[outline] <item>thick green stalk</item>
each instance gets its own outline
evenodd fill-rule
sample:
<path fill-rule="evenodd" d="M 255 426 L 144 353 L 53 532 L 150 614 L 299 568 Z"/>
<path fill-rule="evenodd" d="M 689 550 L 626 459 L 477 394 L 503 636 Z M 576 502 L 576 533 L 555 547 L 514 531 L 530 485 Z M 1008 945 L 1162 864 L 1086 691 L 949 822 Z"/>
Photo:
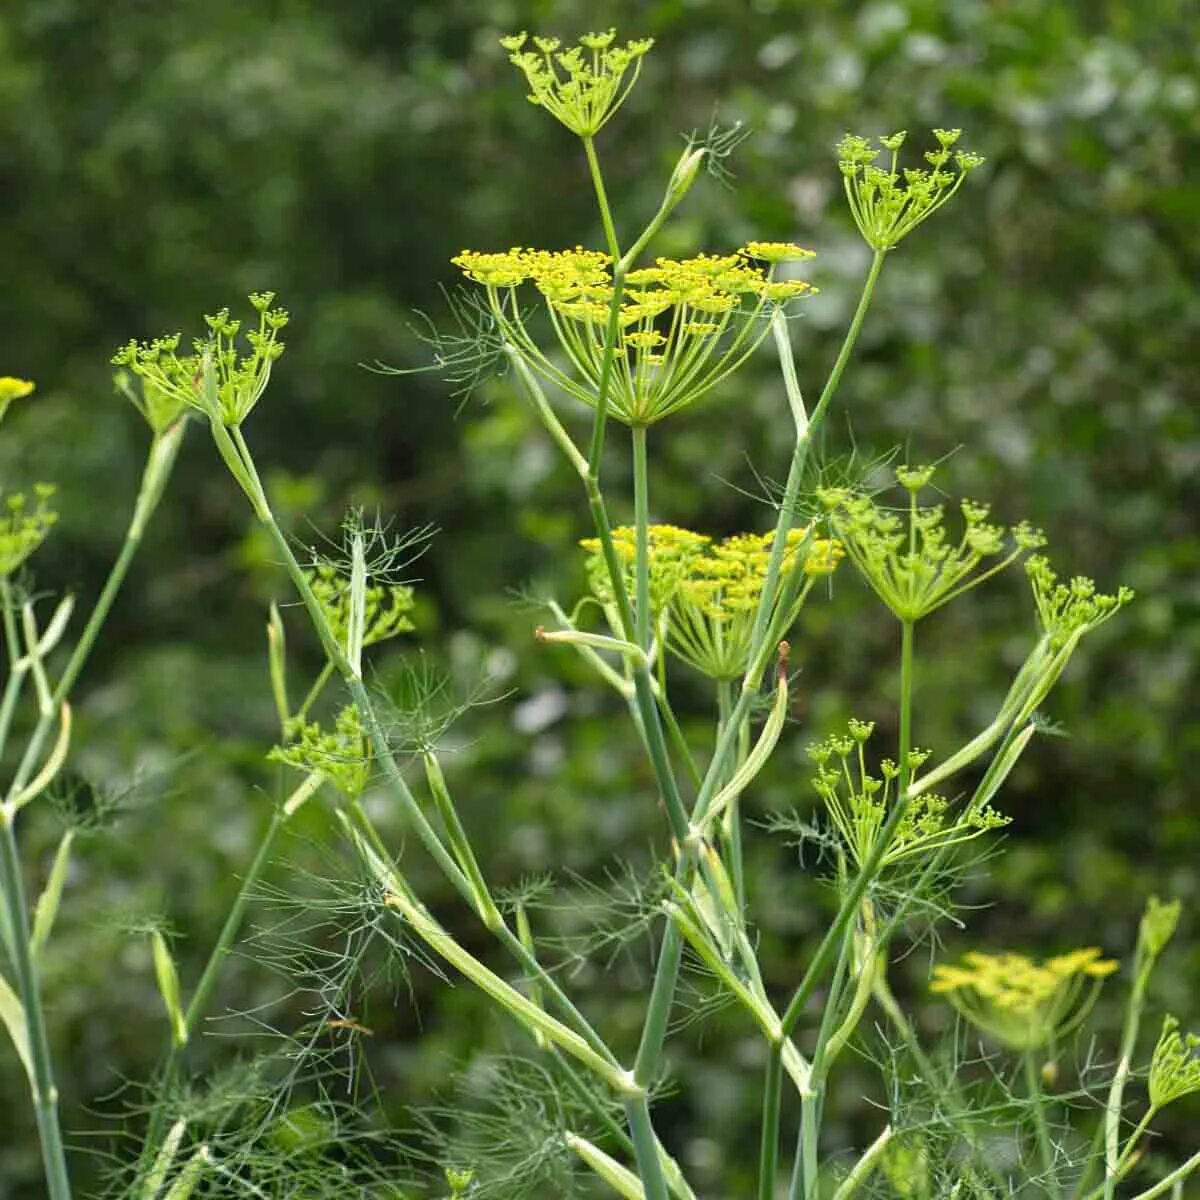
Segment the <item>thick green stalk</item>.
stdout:
<path fill-rule="evenodd" d="M 1045 1191 L 1050 1197 L 1061 1197 L 1061 1189 L 1058 1183 L 1053 1146 L 1050 1137 L 1045 1110 L 1046 1104 L 1032 1050 L 1026 1049 L 1022 1056 L 1026 1086 L 1034 1112 L 1034 1119 L 1039 1152 L 1045 1177 Z"/>
<path fill-rule="evenodd" d="M 648 1102 L 644 1094 L 625 1099 L 624 1107 L 633 1142 L 639 1177 L 645 1190 L 646 1200 L 669 1200 L 669 1192 L 659 1153 L 658 1142 L 650 1117 Z"/>
<path fill-rule="evenodd" d="M 768 1047 L 768 1060 L 764 1076 L 757 1200 L 775 1200 L 776 1178 L 777 1174 L 782 1080 L 782 1042 Z"/>
<path fill-rule="evenodd" d="M 32 1072 L 30 1082 L 49 1200 L 70 1200 L 71 1191 L 58 1112 L 58 1094 L 54 1079 L 35 964 L 30 950 L 28 913 L 13 825 L 15 814 L 8 806 L 0 806 L 0 887 L 3 891 L 7 927 L 12 933 L 10 950 L 18 993 L 24 1010 Z"/>
<path fill-rule="evenodd" d="M 812 1200 L 816 1197 L 819 1177 L 819 1133 L 824 1100 L 825 1078 L 827 1074 L 826 1051 L 840 1007 L 842 990 L 853 949 L 853 926 L 846 927 L 818 1032 L 812 1063 L 811 1094 L 802 1098 L 802 1114 L 795 1161 L 789 1191 L 789 1200 Z"/>

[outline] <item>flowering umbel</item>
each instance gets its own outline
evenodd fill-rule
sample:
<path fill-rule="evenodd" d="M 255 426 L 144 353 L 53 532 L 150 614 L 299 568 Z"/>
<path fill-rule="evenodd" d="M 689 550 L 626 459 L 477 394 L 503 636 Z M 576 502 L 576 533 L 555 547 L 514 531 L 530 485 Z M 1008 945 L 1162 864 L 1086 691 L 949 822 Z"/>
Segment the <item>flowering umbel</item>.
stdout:
<path fill-rule="evenodd" d="M 1103 959 L 1099 950 L 1091 946 L 1039 962 L 1017 953 L 991 954 L 970 951 L 959 965 L 936 965 L 930 990 L 945 995 L 970 1023 L 1015 1050 L 1035 1050 L 1073 1030 L 1085 1018 L 1095 1001 L 1102 980 L 1119 968 L 1117 961 Z"/>
<path fill-rule="evenodd" d="M 804 280 L 774 278 L 775 264 L 812 256 L 801 248 L 786 244 L 754 243 L 731 255 L 701 255 L 683 260 L 657 258 L 655 265 L 624 273 L 619 308 L 613 313 L 614 283 L 610 256 L 580 247 L 558 252 L 518 248 L 496 253 L 464 251 L 452 260 L 470 280 L 484 287 L 489 309 L 503 337 L 534 371 L 582 402 L 595 407 L 603 385 L 608 412 L 630 426 L 649 426 L 701 397 L 745 361 L 769 331 L 769 315 L 789 301 L 815 292 Z M 540 348 L 528 328 L 516 289 L 529 282 L 543 295 L 552 329 L 573 370 L 564 370 Z"/>
<path fill-rule="evenodd" d="M 872 497 L 840 488 L 820 489 L 818 496 L 854 564 L 877 595 L 900 620 L 917 621 L 1012 563 L 1026 551 L 1043 546 L 1046 538 L 1023 521 L 1009 531 L 989 521 L 989 506 L 965 499 L 961 504 L 964 529 L 956 543 L 948 537 L 943 506 L 918 507 L 917 495 L 931 480 L 933 469 L 901 467 L 896 470 L 897 481 L 909 494 L 909 504 L 899 512 L 879 506 Z"/>
<path fill-rule="evenodd" d="M 54 485 L 42 483 L 34 486 L 32 503 L 24 492 L 11 493 L 3 498 L 0 514 L 0 578 L 7 578 L 20 568 L 45 540 L 59 517 L 48 503 L 56 490 Z"/>
<path fill-rule="evenodd" d="M 867 243 L 878 252 L 890 250 L 904 237 L 951 199 L 968 174 L 984 162 L 983 158 L 968 151 L 953 149 L 963 132 L 958 129 L 934 129 L 934 135 L 939 147 L 924 154 L 929 167 L 898 170 L 898 154 L 906 136 L 904 131 L 880 138 L 881 145 L 891 156 L 886 166 L 876 165 L 882 151 L 864 137 L 848 134 L 837 144 L 838 165 L 843 175 L 846 195 L 856 224 Z"/>
<path fill-rule="evenodd" d="M 523 32 L 500 39 L 502 46 L 510 52 L 510 61 L 523 72 L 530 88 L 528 99 L 535 105 L 543 108 L 574 133 L 583 138 L 591 138 L 607 123 L 623 103 L 636 83 L 643 58 L 653 45 L 651 38 L 630 40 L 623 46 L 616 45 L 616 30 L 610 29 L 604 32 L 584 34 L 577 45 L 563 51 L 558 38 L 533 36 L 531 49 L 529 35 Z"/>
<path fill-rule="evenodd" d="M 258 325 L 243 334 L 250 353 L 239 353 L 238 338 L 243 323 L 231 318 L 227 307 L 204 317 L 210 336 L 193 340 L 193 353 L 179 356 L 180 334 L 156 338 L 149 342 L 131 341 L 113 356 L 113 364 L 127 369 L 142 380 L 147 405 L 152 395 L 159 406 L 169 400 L 194 408 L 231 429 L 242 425 L 266 389 L 273 363 L 283 354 L 284 346 L 277 335 L 288 322 L 287 311 L 272 307 L 274 292 L 250 293 L 249 301 L 258 314 Z"/>

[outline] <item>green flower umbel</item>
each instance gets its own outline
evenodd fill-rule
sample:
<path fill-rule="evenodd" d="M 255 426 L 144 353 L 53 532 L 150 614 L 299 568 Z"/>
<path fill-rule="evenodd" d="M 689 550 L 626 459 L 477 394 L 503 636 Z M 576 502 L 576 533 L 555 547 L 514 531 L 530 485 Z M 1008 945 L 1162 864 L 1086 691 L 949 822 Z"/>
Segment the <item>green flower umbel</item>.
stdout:
<path fill-rule="evenodd" d="M 984 158 L 966 151 L 953 149 L 961 134 L 961 129 L 934 129 L 939 148 L 925 153 L 929 168 L 898 169 L 898 154 L 906 135 L 903 131 L 878 139 L 891 158 L 885 167 L 876 164 L 882 152 L 862 136 L 847 134 L 837 146 L 839 166 L 843 175 L 846 195 L 856 224 L 867 243 L 880 253 L 894 248 L 899 241 L 951 199 L 969 173 L 983 163 Z"/>
<path fill-rule="evenodd" d="M 653 38 L 631 40 L 623 46 L 615 46 L 616 30 L 611 28 L 607 32 L 585 34 L 576 46 L 563 51 L 558 38 L 534 36 L 531 49 L 525 49 L 529 39 L 525 32 L 500 39 L 501 45 L 510 52 L 510 61 L 523 72 L 530 87 L 529 102 L 543 108 L 574 133 L 583 138 L 593 137 L 618 110 L 636 83 L 643 58 L 653 45 Z"/>
<path fill-rule="evenodd" d="M 1045 545 L 1044 535 L 1023 522 L 1009 530 L 988 521 L 989 507 L 966 499 L 961 504 L 963 530 L 957 541 L 949 539 L 943 506 L 919 507 L 916 496 L 931 480 L 933 469 L 901 467 L 896 470 L 897 481 L 909 494 L 909 505 L 897 511 L 881 507 L 871 497 L 844 489 L 823 489 L 817 494 L 849 556 L 870 586 L 900 620 L 917 621 L 1011 564 L 1026 551 Z"/>
<path fill-rule="evenodd" d="M 238 340 L 242 322 L 230 318 L 228 308 L 204 317 L 210 332 L 207 338 L 193 340 L 193 354 L 179 356 L 180 334 L 157 338 L 147 343 L 130 342 L 111 359 L 115 365 L 125 367 L 142 380 L 148 402 L 152 395 L 160 405 L 168 400 L 192 407 L 230 428 L 241 426 L 267 387 L 273 363 L 283 354 L 284 344 L 278 340 L 278 332 L 289 322 L 286 310 L 271 307 L 274 292 L 252 293 L 248 299 L 259 315 L 257 328 L 248 329 L 243 336 L 250 353 L 239 353 Z"/>

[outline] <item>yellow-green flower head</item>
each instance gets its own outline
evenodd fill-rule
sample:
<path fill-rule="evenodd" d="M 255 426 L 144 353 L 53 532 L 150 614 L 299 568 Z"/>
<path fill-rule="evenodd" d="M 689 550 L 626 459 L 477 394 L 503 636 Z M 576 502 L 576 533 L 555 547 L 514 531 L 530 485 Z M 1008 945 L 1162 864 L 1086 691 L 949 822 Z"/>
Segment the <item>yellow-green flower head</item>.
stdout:
<path fill-rule="evenodd" d="M 1164 1025 L 1153 1055 L 1149 1078 L 1149 1095 L 1152 1110 L 1157 1111 L 1175 1100 L 1192 1093 L 1200 1092 L 1200 1037 L 1192 1033 L 1180 1034 L 1178 1020 L 1169 1014 L 1164 1020 Z"/>
<path fill-rule="evenodd" d="M 661 524 L 648 526 L 649 559 L 649 593 L 652 622 L 661 615 L 687 573 L 691 563 L 711 541 L 709 537 L 672 525 Z M 594 596 L 606 608 L 614 603 L 611 580 L 598 539 L 590 538 L 579 542 L 587 554 L 586 567 L 589 585 Z M 613 546 L 625 576 L 626 591 L 633 595 L 636 557 L 636 529 L 631 526 L 620 526 L 612 531 Z"/>
<path fill-rule="evenodd" d="M 126 368 L 150 386 L 157 404 L 171 403 L 196 409 L 232 428 L 241 425 L 266 389 L 273 363 L 283 354 L 284 346 L 277 336 L 290 320 L 285 310 L 271 307 L 275 293 L 250 293 L 249 301 L 258 314 L 257 328 L 249 328 L 243 336 L 250 353 L 239 353 L 238 338 L 242 322 L 230 318 L 228 308 L 204 317 L 209 330 L 209 337 L 193 340 L 193 354 L 178 354 L 181 336 L 177 334 L 141 343 L 131 341 L 111 358 L 114 365 Z"/>
<path fill-rule="evenodd" d="M 414 627 L 409 616 L 414 606 L 413 588 L 404 584 L 369 584 L 365 590 L 365 597 L 362 646 L 366 647 L 411 631 Z M 322 562 L 304 571 L 338 642 L 345 645 L 350 621 L 351 597 L 350 581 L 332 563 Z"/>
<path fill-rule="evenodd" d="M 1035 1050 L 1070 1032 L 1085 1018 L 1095 1000 L 1102 980 L 1118 969 L 1117 961 L 1102 959 L 1100 950 L 1090 946 L 1039 963 L 1019 953 L 989 954 L 974 951 L 965 955 L 962 964 L 935 966 L 930 990 L 946 996 L 965 1018 L 981 1030 L 1015 1050 Z"/>
<path fill-rule="evenodd" d="M 814 257 L 815 252 L 789 242 L 777 242 L 751 241 L 745 248 L 746 257 L 772 263 L 801 261 Z"/>
<path fill-rule="evenodd" d="M 37 484 L 34 489 L 32 503 L 25 493 L 13 493 L 4 497 L 0 515 L 0 578 L 7 578 L 20 568 L 42 543 L 57 520 L 59 515 L 49 507 L 49 501 L 56 489 L 51 484 Z"/>
<path fill-rule="evenodd" d="M 0 377 L 0 420 L 2 420 L 9 406 L 14 400 L 26 397 L 36 389 L 33 382 L 18 378 L 8 376 Z"/>
<path fill-rule="evenodd" d="M 876 164 L 882 152 L 867 139 L 848 133 L 838 144 L 836 150 L 852 215 L 863 237 L 872 248 L 879 251 L 889 250 L 953 196 L 969 173 L 983 163 L 983 158 L 970 152 L 952 149 L 961 134 L 961 130 L 935 129 L 933 134 L 939 146 L 924 155 L 929 167 L 898 170 L 898 155 L 906 135 L 902 132 L 880 138 L 880 143 L 889 156 L 884 167 Z"/>
<path fill-rule="evenodd" d="M 846 734 L 832 736 L 809 748 L 809 755 L 818 767 L 813 783 L 850 858 L 860 866 L 869 859 L 894 803 L 894 793 L 900 773 L 892 759 L 881 760 L 878 776 L 868 769 L 865 748 L 874 730 L 874 723 L 851 720 Z M 881 859 L 884 867 L 930 854 L 977 837 L 1009 823 L 1011 819 L 987 805 L 955 814 L 946 798 L 927 792 L 912 797 Z M 915 772 L 929 758 L 929 751 L 913 750 L 908 753 L 908 769 Z"/>
<path fill-rule="evenodd" d="M 1081 576 L 1073 577 L 1069 583 L 1061 583 L 1045 556 L 1035 555 L 1028 560 L 1026 568 L 1033 591 L 1040 625 L 1054 648 L 1059 647 L 1104 623 L 1134 598 L 1133 589 L 1121 586 L 1115 594 L 1099 593 L 1091 579 Z"/>
<path fill-rule="evenodd" d="M 646 426 L 695 401 L 739 367 L 768 332 L 771 310 L 815 291 L 806 281 L 773 279 L 774 261 L 765 268 L 751 261 L 749 248 L 730 255 L 700 255 L 684 260 L 659 258 L 654 266 L 632 270 L 624 276 L 610 370 L 604 369 L 613 314 L 614 286 L 610 256 L 580 247 L 556 252 L 519 248 L 493 253 L 464 250 L 452 260 L 470 280 L 485 287 L 490 310 L 506 340 L 534 370 L 585 404 L 596 406 L 601 377 L 607 377 L 607 409 L 626 424 Z M 540 349 L 528 331 L 516 288 L 530 282 L 544 298 L 553 330 L 573 370 L 565 371 Z"/>
<path fill-rule="evenodd" d="M 667 627 L 667 646 L 674 654 L 704 674 L 718 680 L 732 680 L 747 669 L 755 619 L 766 585 L 773 534 L 735 534 L 717 543 L 710 543 L 687 562 L 687 572 L 673 594 Z M 769 618 L 774 622 L 785 602 L 789 605 L 784 627 L 793 624 L 816 578 L 831 573 L 842 553 L 838 543 L 812 536 L 809 529 L 791 530 L 772 593 L 767 601 Z"/>
<path fill-rule="evenodd" d="M 333 731 L 326 732 L 319 723 L 291 722 L 287 731 L 289 740 L 286 744 L 274 747 L 268 754 L 268 759 L 291 766 L 306 773 L 321 771 L 344 795 L 357 799 L 366 788 L 370 777 L 371 749 L 357 710 L 352 704 L 339 711 Z"/>
<path fill-rule="evenodd" d="M 869 585 L 898 618 L 915 622 L 1015 561 L 1025 552 L 1044 545 L 1044 535 L 1023 521 L 1009 530 L 988 521 L 989 506 L 966 499 L 960 504 L 964 527 L 957 541 L 949 539 L 943 506 L 919 507 L 916 494 L 931 481 L 933 468 L 903 466 L 896 469 L 897 482 L 909 493 L 909 503 L 897 511 L 879 506 L 873 498 L 841 488 L 819 489 L 818 497 L 853 562 Z"/>
<path fill-rule="evenodd" d="M 576 135 L 586 138 L 594 136 L 619 109 L 636 83 L 643 58 L 653 45 L 653 38 L 629 40 L 624 46 L 616 45 L 616 30 L 610 29 L 604 32 L 584 34 L 576 46 L 563 50 L 559 39 L 535 36 L 531 41 L 525 32 L 500 39 L 501 45 L 509 51 L 510 61 L 522 71 L 530 87 L 529 101 L 547 111 Z"/>

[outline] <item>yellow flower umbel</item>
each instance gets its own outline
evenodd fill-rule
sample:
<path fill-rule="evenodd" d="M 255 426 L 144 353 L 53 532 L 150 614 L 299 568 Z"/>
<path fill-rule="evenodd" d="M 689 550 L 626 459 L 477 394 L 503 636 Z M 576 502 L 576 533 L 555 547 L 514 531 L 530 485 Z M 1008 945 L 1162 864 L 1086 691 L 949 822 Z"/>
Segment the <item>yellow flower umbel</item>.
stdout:
<path fill-rule="evenodd" d="M 1075 1029 L 1091 1009 L 1103 979 L 1118 969 L 1117 961 L 1102 959 L 1100 950 L 1090 946 L 1038 963 L 1024 955 L 1009 953 L 992 955 L 979 952 L 967 953 L 961 965 L 936 965 L 930 990 L 947 996 L 960 1013 L 979 1029 L 1015 1050 L 1037 1050 Z"/>
<path fill-rule="evenodd" d="M 653 45 L 653 39 L 635 39 L 622 46 L 615 45 L 616 30 L 610 29 L 605 32 L 584 34 L 576 46 L 563 51 L 558 38 L 534 36 L 531 49 L 525 49 L 530 37 L 525 32 L 500 39 L 502 46 L 510 52 L 510 61 L 523 72 L 530 87 L 529 102 L 543 108 L 582 139 L 594 136 L 618 110 L 637 81 L 643 58 Z"/>
<path fill-rule="evenodd" d="M 19 399 L 29 395 L 36 389 L 33 382 L 13 377 L 0 377 L 0 420 L 2 420 L 13 400 Z"/>
<path fill-rule="evenodd" d="M 985 161 L 982 157 L 967 151 L 953 149 L 963 131 L 957 129 L 934 129 L 938 147 L 924 154 L 931 169 L 898 169 L 898 153 L 906 135 L 903 131 L 879 139 L 884 149 L 891 154 L 887 168 L 875 165 L 881 153 L 867 138 L 847 134 L 836 147 L 846 193 L 855 222 L 867 243 L 878 252 L 889 250 L 953 196 L 969 173 Z"/>
<path fill-rule="evenodd" d="M 790 300 L 815 291 L 806 281 L 774 279 L 775 263 L 807 256 L 800 247 L 758 243 L 734 254 L 678 260 L 659 258 L 653 266 L 625 273 L 606 399 L 608 412 L 630 426 L 648 426 L 696 400 L 739 367 L 768 333 L 770 313 Z M 606 357 L 614 289 L 610 257 L 605 253 L 578 248 L 559 252 L 517 248 L 501 253 L 463 252 L 452 260 L 470 280 L 485 287 L 488 306 L 504 338 L 535 371 L 583 403 L 596 406 Z M 516 289 L 530 281 L 544 297 L 552 328 L 574 371 L 563 371 L 538 345 L 528 330 Z M 764 246 L 786 257 L 767 259 Z M 752 262 L 755 257 L 769 262 L 766 270 Z"/>
<path fill-rule="evenodd" d="M 652 626 L 658 627 L 674 594 L 687 575 L 691 564 L 712 540 L 706 536 L 673 525 L 650 525 L 648 531 L 649 557 L 649 594 Z M 591 592 L 604 611 L 611 628 L 615 631 L 621 629 L 610 578 L 598 538 L 581 540 L 580 545 L 587 553 L 586 568 Z M 636 529 L 631 526 L 621 526 L 612 530 L 613 547 L 623 572 L 625 589 L 631 596 L 635 591 L 634 576 L 636 560 Z"/>
<path fill-rule="evenodd" d="M 680 582 L 671 601 L 666 644 L 674 654 L 704 674 L 721 682 L 739 677 L 747 668 L 755 617 L 763 595 L 774 533 L 735 535 L 711 545 L 689 562 L 687 576 Z M 793 623 L 816 579 L 831 574 L 843 553 L 838 542 L 811 537 L 805 528 L 790 531 L 781 568 L 769 605 L 768 620 L 772 627 L 781 616 L 781 607 L 788 606 L 781 626 L 784 630 Z"/>
<path fill-rule="evenodd" d="M 709 677 L 719 681 L 734 680 L 746 670 L 755 616 L 765 585 L 773 534 L 737 534 L 717 543 L 707 536 L 669 525 L 651 525 L 648 530 L 651 624 L 670 651 Z M 816 578 L 831 574 L 843 554 L 838 542 L 808 536 L 808 530 L 792 530 L 767 615 L 774 624 L 786 603 L 788 613 L 780 628 L 791 626 Z M 587 569 L 590 588 L 614 632 L 621 629 L 607 569 L 598 539 L 585 539 L 580 545 L 588 552 Z M 625 572 L 625 585 L 632 594 L 636 551 L 635 529 L 621 526 L 613 531 L 614 548 Z"/>

